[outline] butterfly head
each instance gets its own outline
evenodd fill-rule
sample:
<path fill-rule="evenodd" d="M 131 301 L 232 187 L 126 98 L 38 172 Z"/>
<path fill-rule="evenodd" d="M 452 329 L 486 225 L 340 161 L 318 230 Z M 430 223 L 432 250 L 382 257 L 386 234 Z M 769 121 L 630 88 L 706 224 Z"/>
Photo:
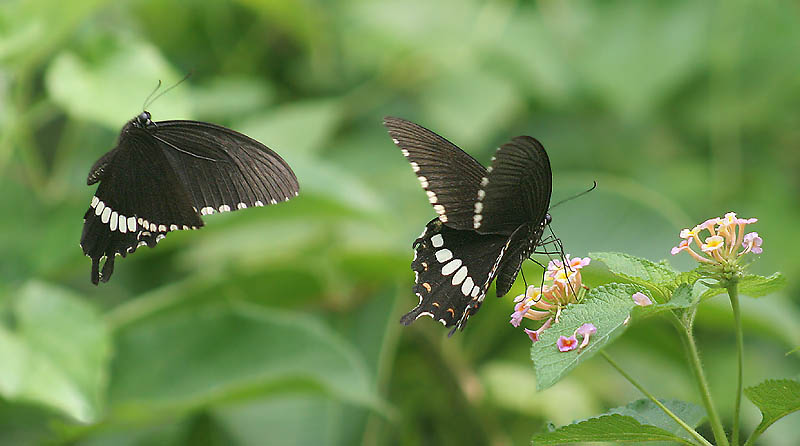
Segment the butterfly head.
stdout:
<path fill-rule="evenodd" d="M 153 125 L 153 122 L 151 120 L 151 115 L 148 111 L 144 111 L 136 117 L 133 121 L 133 126 L 140 128 L 145 128 Z"/>
<path fill-rule="evenodd" d="M 552 221 L 552 216 L 548 213 L 547 213 L 542 223 L 542 226 L 546 226 L 550 224 Z"/>

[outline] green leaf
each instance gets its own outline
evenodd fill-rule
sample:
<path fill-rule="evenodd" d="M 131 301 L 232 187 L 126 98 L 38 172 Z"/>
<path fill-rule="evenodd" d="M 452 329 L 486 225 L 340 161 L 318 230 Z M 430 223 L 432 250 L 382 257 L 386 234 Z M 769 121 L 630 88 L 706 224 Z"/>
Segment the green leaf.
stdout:
<path fill-rule="evenodd" d="M 671 418 L 660 408 L 654 403 L 648 399 L 642 399 L 632 402 L 624 406 L 615 408 L 610 410 L 608 414 L 616 414 L 629 416 L 644 424 L 659 427 L 675 435 L 691 440 L 690 434 Z M 694 404 L 678 400 L 658 400 L 663 404 L 679 418 L 692 428 L 696 428 L 706 417 L 706 413 L 703 408 Z"/>
<path fill-rule="evenodd" d="M 632 294 L 641 290 L 637 285 L 613 283 L 592 289 L 582 303 L 569 305 L 561 313 L 559 322 L 543 332 L 539 341 L 534 343 L 531 349 L 531 356 L 534 363 L 537 380 L 537 391 L 550 387 L 581 362 L 589 358 L 624 331 L 627 318 L 635 304 L 631 298 Z M 585 349 L 560 352 L 556 344 L 558 338 L 563 335 L 569 337 L 584 323 L 592 323 L 598 331 L 590 337 L 590 341 Z"/>
<path fill-rule="evenodd" d="M 63 289 L 33 281 L 24 287 L 10 306 L 6 324 L 0 324 L 0 394 L 9 401 L 32 402 L 55 409 L 81 422 L 91 422 L 97 418 L 102 408 L 102 400 L 107 381 L 106 369 L 110 355 L 110 341 L 105 324 L 92 308 L 73 294 Z"/>
<path fill-rule="evenodd" d="M 214 416 L 234 440 L 233 444 L 245 446 L 256 446 L 265 444 L 265 439 L 269 439 L 269 444 L 282 445 L 351 445 L 360 443 L 357 435 L 363 431 L 358 429 L 354 438 L 348 438 L 349 431 L 342 421 L 347 407 L 319 396 L 299 395 L 291 395 L 253 401 L 245 401 L 240 404 L 222 406 L 214 410 Z"/>
<path fill-rule="evenodd" d="M 241 76 L 219 76 L 206 83 L 194 86 L 191 98 L 194 111 L 204 120 L 221 121 L 229 120 L 233 116 L 242 116 L 262 111 L 271 103 L 275 94 L 274 89 L 266 80 L 253 77 Z"/>
<path fill-rule="evenodd" d="M 584 42 L 583 50 L 574 62 L 574 70 L 591 90 L 607 104 L 610 109 L 629 119 L 643 119 L 695 72 L 703 59 L 703 52 L 693 43 L 705 39 L 710 30 L 704 25 L 714 11 L 702 2 L 672 2 L 660 4 L 656 7 L 645 3 L 636 2 L 631 4 L 613 4 L 599 3 L 585 9 L 587 26 L 578 29 L 595 37 Z M 561 38 L 567 40 L 578 36 L 568 35 Z"/>
<path fill-rule="evenodd" d="M 777 291 L 785 287 L 787 282 L 785 276 L 779 272 L 777 272 L 767 277 L 750 274 L 740 279 L 738 285 L 740 293 L 755 298 L 767 295 Z M 725 288 L 710 288 L 702 294 L 702 299 L 705 300 L 727 292 Z"/>
<path fill-rule="evenodd" d="M 249 119 L 241 125 L 242 131 L 256 139 L 265 142 L 268 146 L 282 154 L 287 152 L 290 163 L 292 157 L 301 155 L 313 158 L 328 147 L 326 143 L 334 132 L 341 118 L 343 108 L 337 99 L 315 99 L 304 101 L 296 101 L 287 105 L 282 105 L 267 112 Z"/>
<path fill-rule="evenodd" d="M 478 372 L 486 393 L 487 405 L 501 408 L 506 411 L 549 420 L 561 424 L 568 423 L 576 419 L 576 414 L 583 416 L 596 413 L 603 404 L 603 397 L 597 395 L 592 390 L 594 383 L 583 380 L 576 375 L 565 378 L 565 384 L 553 387 L 533 395 L 529 392 L 520 392 L 518 383 L 535 383 L 535 374 L 529 365 L 511 360 L 495 360 L 482 367 Z"/>
<path fill-rule="evenodd" d="M 87 18 L 93 16 L 105 6 L 103 0 L 76 0 L 68 3 L 54 2 L 46 0 L 5 0 L 0 9 L 0 58 L 3 62 L 3 67 L 25 70 L 49 57 L 65 43 L 76 40 L 75 29 L 79 27 L 85 30 Z"/>
<path fill-rule="evenodd" d="M 753 433 L 753 438 L 757 437 L 771 425 L 781 418 L 800 409 L 800 382 L 789 379 L 782 379 L 780 380 L 767 380 L 755 386 L 746 388 L 744 392 L 748 399 L 756 405 L 762 413 L 762 421 Z"/>
<path fill-rule="evenodd" d="M 600 441 L 629 442 L 671 441 L 694 445 L 694 443 L 658 427 L 640 423 L 634 417 L 612 414 L 598 417 L 563 426 L 554 431 L 535 435 L 532 439 L 532 445 L 550 445 L 567 444 L 579 442 L 596 442 Z"/>
<path fill-rule="evenodd" d="M 141 111 L 142 104 L 157 85 L 158 80 L 162 81 L 161 91 L 179 81 L 184 76 L 175 71 L 154 46 L 144 43 L 128 42 L 120 43 L 99 61 L 84 60 L 74 53 L 66 52 L 59 55 L 49 66 L 45 76 L 46 87 L 53 100 L 75 118 L 86 119 L 103 124 L 116 131 Z M 188 89 L 185 84 L 170 91 L 168 100 L 159 100 L 148 107 L 155 121 L 169 119 L 189 119 Z"/>
<path fill-rule="evenodd" d="M 604 263 L 613 273 L 629 279 L 630 280 L 636 279 L 658 284 L 667 284 L 677 279 L 679 273 L 675 271 L 668 265 L 662 262 L 656 263 L 649 260 L 632 256 L 628 254 L 616 252 L 598 252 L 596 253 L 589 253 L 590 257 L 595 258 Z"/>
<path fill-rule="evenodd" d="M 606 264 L 610 271 L 616 275 L 637 284 L 645 286 L 659 294 L 662 299 L 656 299 L 663 302 L 670 294 L 667 290 L 669 285 L 675 283 L 679 277 L 679 273 L 662 263 L 655 263 L 646 259 L 635 257 L 624 253 L 608 252 L 589 253 L 590 258 L 596 259 Z"/>
<path fill-rule="evenodd" d="M 114 361 L 111 400 L 112 409 L 124 418 L 151 417 L 159 411 L 183 411 L 249 395 L 264 395 L 297 391 L 326 395 L 364 407 L 382 409 L 382 405 L 371 386 L 373 380 L 360 356 L 341 337 L 313 319 L 284 311 L 266 310 L 256 305 L 212 302 L 198 307 L 181 307 L 126 325 L 118 334 L 118 352 Z"/>
<path fill-rule="evenodd" d="M 374 190 L 366 185 L 364 181 L 347 168 L 331 163 L 324 163 L 314 157 L 298 156 L 291 157 L 287 156 L 287 160 L 300 180 L 301 194 L 312 194 L 320 197 L 324 197 L 349 208 L 364 212 L 379 212 L 385 205 Z"/>
<path fill-rule="evenodd" d="M 510 114 L 521 105 L 517 91 L 501 77 L 476 70 L 455 70 L 440 77 L 422 92 L 422 105 L 427 115 L 443 135 L 450 135 L 462 147 L 468 147 L 482 143 L 487 135 L 491 134 L 492 130 L 504 124 Z M 482 86 L 476 89 L 476 85 Z"/>
<path fill-rule="evenodd" d="M 652 305 L 644 306 L 638 306 L 634 307 L 632 314 L 634 318 L 647 317 L 666 311 L 687 308 L 693 303 L 693 287 L 685 282 L 677 287 L 670 298 L 666 303 L 658 303 L 654 302 Z"/>

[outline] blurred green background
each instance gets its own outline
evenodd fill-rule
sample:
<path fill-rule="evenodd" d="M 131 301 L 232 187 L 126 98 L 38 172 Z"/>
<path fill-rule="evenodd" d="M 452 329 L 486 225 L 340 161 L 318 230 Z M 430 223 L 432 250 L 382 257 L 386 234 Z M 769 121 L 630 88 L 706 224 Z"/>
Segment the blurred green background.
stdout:
<path fill-rule="evenodd" d="M 799 374 L 798 358 L 784 354 L 800 343 L 798 224 L 800 217 L 800 5 L 795 1 L 641 2 L 422 0 L 57 1 L 5 0 L 0 9 L 0 444 L 148 445 L 153 444 L 407 445 L 524 444 L 549 422 L 564 424 L 641 397 L 599 358 L 582 365 L 552 389 L 536 394 L 527 336 L 507 323 L 520 282 L 503 301 L 490 296 L 464 332 L 447 339 L 447 330 L 427 317 L 406 328 L 397 322 L 414 305 L 411 243 L 434 214 L 408 165 L 381 125 L 383 115 L 401 116 L 432 128 L 487 164 L 496 146 L 521 133 L 537 137 L 549 151 L 554 173 L 554 203 L 598 183 L 598 190 L 553 210 L 553 227 L 573 256 L 613 249 L 657 260 L 667 258 L 680 230 L 731 210 L 761 220 L 753 227 L 764 238 L 764 254 L 751 268 L 757 273 L 785 272 L 791 283 L 781 295 L 745 300 L 746 385 Z M 89 261 L 78 246 L 84 213 L 94 190 L 84 185 L 90 165 L 113 146 L 121 126 L 135 115 L 159 79 L 169 86 L 191 71 L 193 77 L 149 106 L 155 120 L 201 119 L 229 126 L 264 142 L 291 163 L 301 182 L 301 197 L 281 205 L 207 217 L 203 230 L 172 234 L 155 249 L 142 249 L 118 263 L 112 281 L 97 288 L 89 284 Z M 658 396 L 699 402 L 677 338 L 668 324 L 648 319 L 610 347 L 610 353 Z M 717 403 L 730 424 L 735 372 L 729 304 L 720 296 L 702 309 L 696 330 Z M 796 414 L 771 428 L 760 444 L 797 445 L 800 418 Z M 610 279 L 600 264 L 592 264 L 584 278 L 593 287 Z M 746 401 L 744 429 L 749 432 L 761 417 Z M 686 255 L 669 261 L 683 270 L 693 267 Z M 528 278 L 540 275 L 538 266 L 525 265 Z"/>

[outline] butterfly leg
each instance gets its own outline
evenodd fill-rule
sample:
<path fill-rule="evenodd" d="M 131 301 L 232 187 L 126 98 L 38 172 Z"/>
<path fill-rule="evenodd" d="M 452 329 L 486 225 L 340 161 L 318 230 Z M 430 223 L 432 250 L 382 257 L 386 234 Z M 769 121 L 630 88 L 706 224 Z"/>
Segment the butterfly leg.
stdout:
<path fill-rule="evenodd" d="M 531 258 L 528 258 L 532 261 L 541 267 L 542 267 L 543 271 L 542 274 L 542 278 L 540 286 L 540 290 L 543 289 L 544 285 L 546 266 L 542 264 L 535 259 Z M 534 301 L 538 303 L 538 300 Z M 523 278 L 524 280 L 524 276 L 523 274 Z M 527 291 L 527 287 L 526 285 L 526 289 Z"/>

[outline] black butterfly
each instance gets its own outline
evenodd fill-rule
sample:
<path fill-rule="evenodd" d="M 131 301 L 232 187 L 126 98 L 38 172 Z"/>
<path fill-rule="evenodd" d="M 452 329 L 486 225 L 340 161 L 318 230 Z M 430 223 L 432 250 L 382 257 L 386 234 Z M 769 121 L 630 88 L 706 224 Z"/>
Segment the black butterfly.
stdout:
<path fill-rule="evenodd" d="M 170 231 L 196 229 L 204 225 L 201 215 L 267 205 L 287 200 L 299 194 L 299 187 L 296 177 L 286 162 L 276 153 L 257 141 L 235 131 L 210 123 L 180 120 L 153 122 L 149 112 L 145 111 L 123 126 L 116 147 L 101 157 L 92 167 L 87 179 L 87 185 L 101 182 L 84 217 L 84 226 L 80 244 L 85 254 L 92 259 L 91 281 L 95 284 L 108 281 L 113 272 L 115 255 L 125 256 L 141 246 L 153 247 Z M 100 272 L 100 261 L 105 258 L 105 262 Z"/>
<path fill-rule="evenodd" d="M 552 185 L 551 169 L 548 157 L 542 145 L 532 137 L 520 136 L 498 148 L 488 170 L 458 147 L 428 129 L 403 119 L 388 117 L 383 120 L 392 139 L 409 161 L 438 216 L 427 224 L 421 236 L 414 242 L 415 256 L 411 266 L 416 276 L 413 290 L 420 300 L 418 305 L 400 320 L 406 326 L 423 315 L 430 316 L 447 326 L 454 326 L 452 333 L 465 325 L 469 317 L 477 312 L 492 281 L 497 278 L 497 294 L 500 298 L 509 291 L 523 263 L 540 244 L 544 228 L 552 221 L 548 211 Z"/>

